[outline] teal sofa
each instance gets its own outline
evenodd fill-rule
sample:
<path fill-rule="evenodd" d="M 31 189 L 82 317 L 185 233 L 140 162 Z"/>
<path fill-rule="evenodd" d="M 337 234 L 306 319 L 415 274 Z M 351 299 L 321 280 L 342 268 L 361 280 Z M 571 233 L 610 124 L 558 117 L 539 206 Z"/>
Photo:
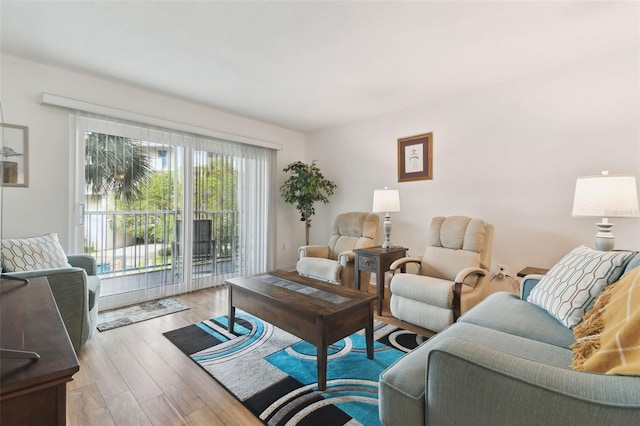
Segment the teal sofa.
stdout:
<path fill-rule="evenodd" d="M 41 277 L 46 277 L 75 351 L 78 352 L 89 340 L 96 330 L 98 313 L 98 300 L 100 289 L 100 280 L 96 273 L 96 259 L 89 255 L 67 255 L 67 261 L 72 266 L 59 268 L 6 273 L 6 275 L 22 278 Z"/>
<path fill-rule="evenodd" d="M 542 275 L 530 275 L 522 279 L 520 296 L 509 293 L 495 293 L 469 311 L 456 322 L 392 365 L 381 374 L 379 388 L 379 415 L 384 425 L 583 425 L 640 425 L 640 377 L 588 373 L 571 370 L 572 350 L 568 348 L 575 340 L 572 331 L 541 308 L 525 300 Z M 636 254 L 625 267 L 625 273 L 640 265 L 640 255 Z"/>

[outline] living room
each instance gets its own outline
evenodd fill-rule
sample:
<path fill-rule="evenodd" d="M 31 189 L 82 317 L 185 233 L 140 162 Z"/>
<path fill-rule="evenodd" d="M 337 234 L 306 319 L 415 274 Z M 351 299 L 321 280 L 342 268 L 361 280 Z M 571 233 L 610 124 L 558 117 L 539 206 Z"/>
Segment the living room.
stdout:
<path fill-rule="evenodd" d="M 462 13 L 450 23 L 455 36 L 463 37 L 465 50 L 457 51 L 444 46 L 427 52 L 439 56 L 438 69 L 401 69 L 376 52 L 377 46 L 358 46 L 371 66 L 385 69 L 389 78 L 367 86 L 365 75 L 339 81 L 360 88 L 358 103 L 394 106 L 362 114 L 329 117 L 330 107 L 326 106 L 328 126 L 305 125 L 303 116 L 296 126 L 289 126 L 235 109 L 210 106 L 177 92 L 145 89 L 146 82 L 127 83 L 123 78 L 84 72 L 64 63 L 64 57 L 46 64 L 22 55 L 19 43 L 8 49 L 3 36 L 1 71 L 1 97 L 4 122 L 29 127 L 29 188 L 2 188 L 2 235 L 4 239 L 57 232 L 63 247 L 69 249 L 74 217 L 71 182 L 75 159 L 70 157 L 69 109 L 42 105 L 42 93 L 50 94 L 241 137 L 281 144 L 276 157 L 277 187 L 287 178 L 281 170 L 294 160 L 317 161 L 325 176 L 339 185 L 327 205 L 318 205 L 311 229 L 311 243 L 325 243 L 335 215 L 347 211 L 371 211 L 373 190 L 387 187 L 400 190 L 401 211 L 393 214 L 392 243 L 409 248 L 410 255 L 421 255 L 432 216 L 466 215 L 485 219 L 495 226 L 492 273 L 500 263 L 513 278 L 524 266 L 550 267 L 580 243 L 592 247 L 596 218 L 574 218 L 571 214 L 576 178 L 602 171 L 640 175 L 640 26 L 637 2 L 548 3 L 538 9 L 533 2 L 466 5 L 494 26 L 473 19 L 474 12 Z M 304 244 L 304 226 L 295 209 L 275 194 L 275 268 L 294 269 L 299 247 Z M 433 133 L 433 179 L 398 183 L 398 138 Z M 616 249 L 640 249 L 640 220 L 615 219 Z M 305 103 L 278 97 L 277 102 L 301 111 L 324 99 L 318 93 L 336 83 L 330 77 L 316 81 Z M 436 80 L 436 87 L 416 89 L 404 82 L 419 74 L 428 77 L 447 75 L 451 80 Z M 3 21 L 12 19 L 9 1 L 0 6 Z M 507 14 L 506 24 L 496 29 L 501 13 Z M 406 56 L 423 56 L 419 50 L 410 50 Z M 269 73 L 265 71 L 263 85 L 270 85 Z M 335 105 L 348 99 L 335 98 Z"/>
<path fill-rule="evenodd" d="M 4 54 L 2 60 L 4 122 L 30 126 L 30 188 L 4 188 L 3 237 L 19 237 L 57 231 L 64 247 L 68 246 L 70 203 L 69 184 L 72 161 L 69 156 L 68 110 L 41 105 L 41 93 L 49 93 L 146 115 L 282 144 L 277 156 L 276 171 L 296 160 L 316 161 L 327 177 L 339 185 L 329 204 L 318 206 L 311 230 L 311 241 L 323 240 L 334 216 L 341 211 L 369 211 L 374 190 L 386 187 L 399 189 L 403 211 L 393 214 L 393 241 L 419 254 L 431 216 L 460 213 L 485 218 L 497 227 L 493 261 L 506 265 L 513 276 L 522 266 L 549 266 L 577 243 L 590 243 L 595 220 L 570 217 L 575 178 L 608 169 L 612 173 L 638 174 L 638 65 L 635 15 L 619 4 L 611 7 L 612 21 L 594 13 L 594 24 L 578 43 L 584 52 L 554 51 L 558 63 L 553 68 L 524 70 L 517 75 L 493 76 L 481 87 L 463 88 L 416 106 L 345 124 L 305 132 L 283 128 L 115 82 Z M 433 132 L 433 180 L 398 184 L 396 159 L 398 138 Z M 297 212 L 278 197 L 276 204 L 276 267 L 292 267 L 304 238 L 304 226 L 292 233 L 288 225 L 297 219 Z M 640 225 L 636 219 L 616 221 L 617 248 L 637 247 Z M 603 46 L 604 34 L 617 25 L 615 40 Z M 47 221 L 38 220 L 43 210 L 51 212 Z M 352 168 L 354 158 L 361 159 L 362 167 Z M 278 172 L 278 185 L 286 176 Z"/>

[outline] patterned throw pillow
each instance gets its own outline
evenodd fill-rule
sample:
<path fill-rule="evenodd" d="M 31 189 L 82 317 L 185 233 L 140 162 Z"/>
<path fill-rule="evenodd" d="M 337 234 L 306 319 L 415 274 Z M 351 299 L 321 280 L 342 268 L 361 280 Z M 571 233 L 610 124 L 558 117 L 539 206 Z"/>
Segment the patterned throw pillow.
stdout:
<path fill-rule="evenodd" d="M 596 298 L 603 288 L 619 279 L 627 262 L 636 253 L 625 251 L 599 251 L 581 246 L 573 250 L 558 262 L 540 281 L 534 288 L 528 297 L 528 301 L 546 310 L 566 326 L 572 328 L 581 322 L 586 311 L 590 309 Z"/>
<path fill-rule="evenodd" d="M 66 255 L 62 247 L 59 242 L 57 234 L 53 233 L 36 237 L 17 239 L 5 239 L 1 241 L 2 265 L 4 271 L 9 272 L 30 271 L 35 270 L 65 267 L 69 267 Z"/>

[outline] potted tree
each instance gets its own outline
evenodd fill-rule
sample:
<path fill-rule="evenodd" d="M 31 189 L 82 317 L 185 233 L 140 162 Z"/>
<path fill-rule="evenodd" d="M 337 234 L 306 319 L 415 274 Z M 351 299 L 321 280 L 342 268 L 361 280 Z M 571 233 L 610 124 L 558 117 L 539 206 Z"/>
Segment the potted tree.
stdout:
<path fill-rule="evenodd" d="M 306 244 L 309 245 L 309 232 L 311 224 L 311 216 L 315 215 L 314 204 L 317 202 L 328 203 L 328 197 L 332 195 L 337 185 L 324 177 L 320 170 L 316 165 L 315 160 L 309 164 L 298 161 L 289 164 L 283 171 L 292 174 L 280 187 L 280 192 L 286 203 L 294 205 L 299 212 L 301 216 L 300 220 L 305 222 L 306 240 Z"/>

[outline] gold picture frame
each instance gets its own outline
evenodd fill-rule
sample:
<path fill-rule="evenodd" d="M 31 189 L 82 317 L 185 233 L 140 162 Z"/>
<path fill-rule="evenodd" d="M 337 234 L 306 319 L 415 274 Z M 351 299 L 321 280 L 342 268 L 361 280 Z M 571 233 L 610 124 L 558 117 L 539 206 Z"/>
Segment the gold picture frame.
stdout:
<path fill-rule="evenodd" d="M 28 144 L 29 138 L 27 126 L 23 126 L 8 124 L 0 124 L 1 137 L 0 142 L 0 152 L 2 165 L 1 178 L 1 185 L 7 187 L 28 187 L 28 180 L 29 176 L 28 171 L 29 160 L 28 153 Z"/>
<path fill-rule="evenodd" d="M 432 133 L 417 135 L 398 139 L 398 182 L 405 182 L 423 180 L 433 180 L 433 137 Z"/>

